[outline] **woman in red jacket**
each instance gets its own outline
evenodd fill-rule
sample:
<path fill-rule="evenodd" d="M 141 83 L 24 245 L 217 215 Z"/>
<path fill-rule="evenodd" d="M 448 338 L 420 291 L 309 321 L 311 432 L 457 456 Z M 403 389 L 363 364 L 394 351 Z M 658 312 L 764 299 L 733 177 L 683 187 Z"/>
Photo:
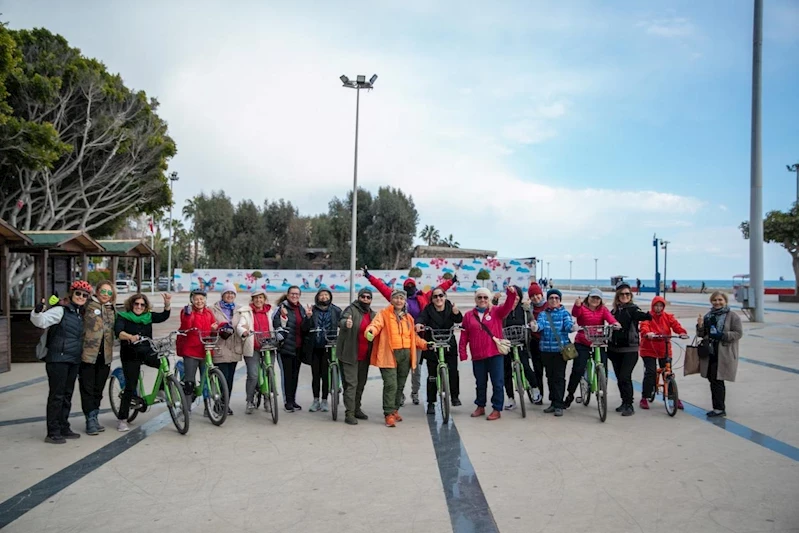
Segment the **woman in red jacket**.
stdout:
<path fill-rule="evenodd" d="M 213 313 L 206 305 L 206 292 L 198 289 L 190 293 L 190 305 L 185 306 L 180 312 L 180 331 L 193 330 L 184 335 L 178 336 L 176 343 L 176 351 L 178 356 L 183 357 L 184 365 L 184 390 L 188 398 L 193 402 L 196 383 L 197 370 L 204 364 L 205 350 L 200 337 L 207 335 L 212 331 L 216 331 L 219 327 Z"/>
<path fill-rule="evenodd" d="M 640 331 L 641 338 L 639 351 L 645 368 L 642 389 L 642 397 L 638 407 L 642 409 L 649 409 L 648 397 L 651 397 L 655 386 L 657 366 L 664 367 L 666 353 L 665 342 L 672 342 L 668 339 L 662 340 L 652 340 L 655 335 L 671 335 L 672 331 L 680 335 L 684 339 L 688 338 L 687 333 L 673 314 L 665 312 L 666 300 L 659 295 L 652 299 L 651 312 L 652 320 L 641 322 Z M 683 409 L 682 402 L 678 399 L 678 408 Z"/>

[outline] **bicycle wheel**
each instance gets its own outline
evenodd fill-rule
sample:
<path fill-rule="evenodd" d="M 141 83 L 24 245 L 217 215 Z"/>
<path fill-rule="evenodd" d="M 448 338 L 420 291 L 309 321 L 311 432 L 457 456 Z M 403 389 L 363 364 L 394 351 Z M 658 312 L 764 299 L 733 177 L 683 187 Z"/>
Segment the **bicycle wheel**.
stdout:
<path fill-rule="evenodd" d="M 122 383 L 121 383 L 116 371 L 114 371 L 109 378 L 108 389 L 109 402 L 115 417 L 118 418 L 120 408 L 123 389 Z"/>
<path fill-rule="evenodd" d="M 591 394 L 590 385 L 586 378 L 582 376 L 579 383 L 581 397 L 578 402 L 583 404 L 586 408 L 590 404 L 591 398 Z"/>
<path fill-rule="evenodd" d="M 605 422 L 607 415 L 607 378 L 603 367 L 601 364 L 596 366 L 597 389 L 596 393 L 597 397 L 597 406 L 599 415 L 601 422 Z"/>
<path fill-rule="evenodd" d="M 169 395 L 167 405 L 170 415 L 177 430 L 181 434 L 186 434 L 189 429 L 190 414 L 189 413 L 189 406 L 184 393 L 183 388 L 175 376 L 171 375 L 166 378 Z"/>
<path fill-rule="evenodd" d="M 339 402 L 340 396 L 339 388 L 340 379 L 338 363 L 330 365 L 330 384 L 329 384 L 331 399 L 331 414 L 333 422 L 337 420 Z"/>
<path fill-rule="evenodd" d="M 671 375 L 664 380 L 664 402 L 666 410 L 669 416 L 673 417 L 677 414 L 679 397 L 678 396 L 678 389 L 675 377 Z"/>
<path fill-rule="evenodd" d="M 264 396 L 264 402 L 270 402 L 271 408 L 271 416 L 274 425 L 278 423 L 279 408 L 278 403 L 278 398 L 275 380 L 274 368 L 268 367 L 266 371 L 266 377 L 269 389 L 268 396 Z"/>
<path fill-rule="evenodd" d="M 441 409 L 442 419 L 444 425 L 448 424 L 451 412 L 451 399 L 449 377 L 448 372 L 448 368 L 445 364 L 438 367 L 440 387 L 438 392 Z"/>
<path fill-rule="evenodd" d="M 229 401 L 229 393 L 226 380 L 220 369 L 216 368 L 212 368 L 208 373 L 209 389 L 208 396 L 204 398 L 205 406 L 208 412 L 209 418 L 214 425 L 219 426 L 223 424 L 227 418 Z"/>
<path fill-rule="evenodd" d="M 518 403 L 522 417 L 526 418 L 526 405 L 524 396 L 525 392 L 522 374 L 523 370 L 522 365 L 517 361 L 512 362 L 512 369 L 516 390 L 518 393 L 519 398 Z"/>

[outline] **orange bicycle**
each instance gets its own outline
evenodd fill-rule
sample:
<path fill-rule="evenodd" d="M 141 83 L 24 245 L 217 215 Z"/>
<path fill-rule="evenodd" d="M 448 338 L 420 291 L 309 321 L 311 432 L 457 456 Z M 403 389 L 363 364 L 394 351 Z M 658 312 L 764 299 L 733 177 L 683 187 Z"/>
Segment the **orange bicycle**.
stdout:
<path fill-rule="evenodd" d="M 664 341 L 665 345 L 665 364 L 663 368 L 657 368 L 655 387 L 649 399 L 650 402 L 654 401 L 659 391 L 663 395 L 663 399 L 667 414 L 673 418 L 681 406 L 679 398 L 676 377 L 672 370 L 671 343 L 671 338 L 680 338 L 680 336 L 668 335 L 655 335 L 650 339 Z"/>

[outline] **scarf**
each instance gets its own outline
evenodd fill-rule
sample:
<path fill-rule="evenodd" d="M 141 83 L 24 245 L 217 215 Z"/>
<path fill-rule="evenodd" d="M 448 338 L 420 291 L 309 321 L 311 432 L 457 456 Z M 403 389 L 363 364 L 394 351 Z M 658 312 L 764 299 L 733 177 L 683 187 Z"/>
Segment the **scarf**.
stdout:
<path fill-rule="evenodd" d="M 232 320 L 233 313 L 235 308 L 235 303 L 228 303 L 220 300 L 219 304 L 221 309 L 223 313 L 228 319 L 228 320 Z"/>
<path fill-rule="evenodd" d="M 364 304 L 359 300 L 354 302 L 350 305 L 357 308 L 362 312 L 362 314 L 366 315 L 370 314 L 371 310 L 371 306 L 368 304 Z"/>
<path fill-rule="evenodd" d="M 152 315 L 149 311 L 144 313 L 140 315 L 137 315 L 131 311 L 119 311 L 118 315 L 127 320 L 134 323 L 138 324 L 147 325 L 152 323 Z"/>
<path fill-rule="evenodd" d="M 719 333 L 723 332 L 724 326 L 726 321 L 726 317 L 730 310 L 729 306 L 725 306 L 718 309 L 712 309 L 706 314 L 704 319 L 706 323 L 710 325 L 714 325 Z"/>

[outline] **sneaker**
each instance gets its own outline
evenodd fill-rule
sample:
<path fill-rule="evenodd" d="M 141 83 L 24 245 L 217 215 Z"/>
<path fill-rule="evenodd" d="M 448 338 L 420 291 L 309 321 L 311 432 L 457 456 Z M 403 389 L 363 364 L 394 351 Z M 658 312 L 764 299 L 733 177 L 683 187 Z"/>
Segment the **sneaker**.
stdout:
<path fill-rule="evenodd" d="M 402 422 L 403 420 L 398 411 L 399 410 L 395 410 L 392 414 L 396 422 Z"/>
<path fill-rule="evenodd" d="M 625 404 L 621 404 L 620 406 L 615 409 L 615 413 L 616 412 L 620 413 L 624 411 L 625 407 L 626 407 Z"/>
<path fill-rule="evenodd" d="M 302 410 L 302 407 L 298 404 L 295 402 L 293 402 L 293 406 L 294 410 Z"/>
<path fill-rule="evenodd" d="M 555 408 L 554 412 L 554 416 L 559 417 L 563 416 L 563 409 L 561 408 Z"/>
<path fill-rule="evenodd" d="M 714 408 L 714 410 L 707 413 L 707 416 L 711 418 L 720 417 L 726 417 L 726 411 L 724 410 L 715 410 Z"/>
<path fill-rule="evenodd" d="M 80 436 L 78 433 L 74 432 L 70 429 L 65 429 L 67 430 L 62 429 L 61 435 L 64 439 L 68 439 L 71 440 L 80 438 Z"/>
<path fill-rule="evenodd" d="M 312 403 L 308 410 L 310 412 L 316 412 L 320 410 L 320 402 L 318 398 L 315 398 Z"/>
<path fill-rule="evenodd" d="M 360 410 L 356 410 L 354 415 L 356 419 L 364 420 L 368 420 L 369 417 L 363 411 L 359 409 Z"/>
<path fill-rule="evenodd" d="M 249 415 L 253 413 L 255 409 L 255 405 L 251 402 L 247 402 L 245 413 Z"/>
<path fill-rule="evenodd" d="M 621 414 L 626 417 L 634 415 L 634 410 L 633 406 L 628 404 L 625 407 Z"/>
<path fill-rule="evenodd" d="M 433 403 L 428 403 L 427 407 L 426 414 L 430 415 L 434 415 L 435 413 L 435 404 Z"/>
<path fill-rule="evenodd" d="M 400 407 L 402 407 L 404 406 L 406 401 L 406 397 L 404 393 L 403 392 L 400 404 Z"/>
<path fill-rule="evenodd" d="M 48 435 L 44 440 L 45 443 L 54 444 L 63 444 L 67 443 L 65 438 L 59 435 Z"/>
<path fill-rule="evenodd" d="M 573 394 L 574 393 L 569 393 L 566 398 L 564 404 L 565 404 L 565 408 L 569 408 L 573 402 L 575 398 Z"/>
<path fill-rule="evenodd" d="M 677 408 L 681 410 L 684 410 L 684 408 L 683 404 L 681 400 L 678 400 L 677 404 Z"/>
<path fill-rule="evenodd" d="M 385 416 L 385 425 L 388 427 L 395 427 L 395 418 L 393 414 L 390 414 Z"/>
<path fill-rule="evenodd" d="M 345 417 L 345 423 L 349 425 L 357 425 L 358 421 L 355 416 L 351 414 L 347 414 Z"/>
<path fill-rule="evenodd" d="M 470 416 L 473 417 L 480 417 L 485 415 L 485 407 L 482 407 L 478 406 L 475 410 Z"/>
<path fill-rule="evenodd" d="M 504 410 L 511 410 L 515 409 L 515 405 L 513 399 L 511 398 L 510 400 L 509 398 L 504 407 Z"/>
<path fill-rule="evenodd" d="M 642 398 L 639 403 L 639 407 L 642 409 L 647 410 L 649 409 L 649 403 L 647 399 L 646 398 Z"/>
<path fill-rule="evenodd" d="M 229 406 L 227 410 L 227 415 L 229 416 L 233 416 L 234 414 L 231 408 Z"/>
<path fill-rule="evenodd" d="M 452 398 L 452 406 L 461 406 L 462 404 L 462 402 L 457 397 L 453 397 L 455 398 Z"/>
<path fill-rule="evenodd" d="M 535 389 L 533 395 L 533 404 L 536 405 L 543 405 L 543 396 L 542 394 L 539 390 Z"/>
<path fill-rule="evenodd" d="M 93 436 L 99 434 L 99 430 L 97 427 L 96 419 L 92 418 L 94 417 L 90 415 L 86 417 L 86 434 Z"/>
<path fill-rule="evenodd" d="M 500 419 L 501 417 L 501 413 L 500 411 L 495 409 L 488 415 L 487 420 L 491 421 Z"/>
<path fill-rule="evenodd" d="M 286 403 L 284 406 L 285 411 L 294 413 L 294 409 L 293 405 Z"/>
<path fill-rule="evenodd" d="M 420 401 L 419 402 L 419 397 L 418 393 L 412 393 L 412 403 L 415 405 L 419 405 Z"/>
<path fill-rule="evenodd" d="M 328 412 L 329 410 L 329 406 L 327 398 L 321 401 L 321 406 L 320 410 L 323 412 Z"/>
<path fill-rule="evenodd" d="M 544 413 L 549 414 L 554 413 L 556 409 L 554 406 L 555 405 L 550 405 L 549 407 L 543 410 Z"/>
<path fill-rule="evenodd" d="M 117 430 L 120 432 L 126 432 L 130 429 L 126 421 L 124 420 L 119 420 L 117 426 Z"/>

